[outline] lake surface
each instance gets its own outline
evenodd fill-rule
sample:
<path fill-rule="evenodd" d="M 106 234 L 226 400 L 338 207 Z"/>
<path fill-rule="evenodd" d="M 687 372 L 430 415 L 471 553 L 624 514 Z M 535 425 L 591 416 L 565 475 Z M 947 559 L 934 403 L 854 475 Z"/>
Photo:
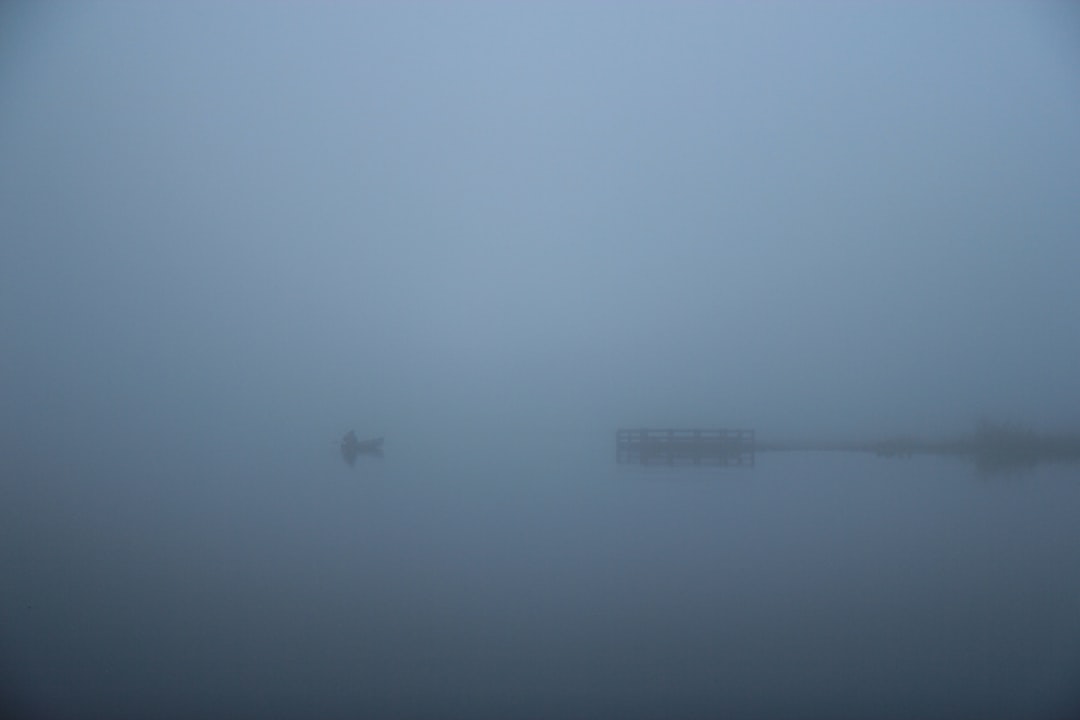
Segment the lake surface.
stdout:
<path fill-rule="evenodd" d="M 855 454 L 759 454 L 753 468 L 665 468 L 615 465 L 610 442 L 574 448 L 502 447 L 496 454 L 463 454 L 451 444 L 397 444 L 389 440 L 384 457 L 345 467 L 333 448 L 229 448 L 116 460 L 103 454 L 59 461 L 23 456 L 1 492 L 2 654 L 6 701 L 26 716 L 54 718 L 139 717 L 593 717 L 1068 718 L 1080 707 L 1080 472 L 1075 466 L 1044 466 L 1012 474 L 982 475 L 961 459 L 924 458 L 890 460 Z"/>

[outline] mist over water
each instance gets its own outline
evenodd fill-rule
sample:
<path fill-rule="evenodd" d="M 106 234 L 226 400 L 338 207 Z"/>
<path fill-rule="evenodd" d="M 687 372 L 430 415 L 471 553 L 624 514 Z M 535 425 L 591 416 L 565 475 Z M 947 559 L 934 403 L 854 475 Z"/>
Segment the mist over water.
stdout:
<path fill-rule="evenodd" d="M 5 517 L 5 561 L 18 590 L 5 601 L 6 653 L 17 659 L 8 682 L 45 717 L 214 715 L 288 717 L 315 712 L 328 715 L 542 717 L 569 706 L 636 717 L 713 715 L 871 717 L 1067 717 L 1076 702 L 1080 537 L 1073 521 L 1080 488 L 1067 467 L 1041 467 L 1019 479 L 981 477 L 965 463 L 936 458 L 887 461 L 855 454 L 763 455 L 753 468 L 681 468 L 621 466 L 579 447 L 531 456 L 454 453 L 426 462 L 392 455 L 348 469 L 328 453 L 271 452 L 271 463 L 178 473 L 165 466 L 122 467 L 88 476 L 78 471 L 31 474 L 21 492 L 22 517 Z"/>
<path fill-rule="evenodd" d="M 5 6 L 0 12 L 0 598 L 0 701 L 20 717 L 634 717 L 1069 718 L 1080 708 L 1080 469 L 1052 462 L 986 473 L 965 457 L 878 458 L 869 453 L 759 452 L 752 468 L 646 466 L 615 463 L 616 427 L 754 428 L 760 441 L 863 442 L 905 434 L 929 440 L 970 433 L 982 417 L 1050 433 L 1080 430 L 1077 180 L 1080 176 L 1080 24 L 1066 6 L 998 4 L 963 7 L 646 6 L 146 5 L 104 3 L 69 7 Z M 338 442 L 352 428 L 360 439 L 385 437 L 384 454 L 343 462 Z"/>

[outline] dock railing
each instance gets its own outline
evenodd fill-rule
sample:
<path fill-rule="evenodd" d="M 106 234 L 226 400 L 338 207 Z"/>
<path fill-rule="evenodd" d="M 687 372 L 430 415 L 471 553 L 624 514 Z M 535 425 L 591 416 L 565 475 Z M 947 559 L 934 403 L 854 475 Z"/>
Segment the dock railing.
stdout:
<path fill-rule="evenodd" d="M 676 429 L 622 428 L 616 431 L 616 461 L 620 463 L 683 465 L 718 465 L 753 466 L 756 447 L 755 431 L 748 429 Z"/>

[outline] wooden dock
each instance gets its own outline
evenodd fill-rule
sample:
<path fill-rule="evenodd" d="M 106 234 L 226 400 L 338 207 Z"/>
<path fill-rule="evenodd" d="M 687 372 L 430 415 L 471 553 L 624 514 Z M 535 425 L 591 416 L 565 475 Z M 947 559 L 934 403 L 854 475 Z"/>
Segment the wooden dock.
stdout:
<path fill-rule="evenodd" d="M 693 465 L 754 466 L 756 443 L 754 430 L 740 429 L 673 429 L 623 428 L 616 431 L 616 462 L 648 465 Z"/>

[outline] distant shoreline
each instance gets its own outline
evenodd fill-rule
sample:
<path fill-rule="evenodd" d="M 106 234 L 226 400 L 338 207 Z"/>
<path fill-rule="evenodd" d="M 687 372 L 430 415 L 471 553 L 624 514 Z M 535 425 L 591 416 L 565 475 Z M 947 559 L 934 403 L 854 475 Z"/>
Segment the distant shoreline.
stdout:
<path fill-rule="evenodd" d="M 1012 425 L 982 421 L 973 434 L 952 438 L 926 439 L 913 436 L 897 436 L 875 441 L 806 441 L 782 442 L 758 441 L 756 449 L 760 452 L 858 452 L 871 453 L 880 457 L 910 457 L 916 455 L 928 455 L 973 457 L 980 465 L 1004 467 L 1030 465 L 1046 462 L 1080 462 L 1080 434 L 1054 434 L 1038 433 Z"/>

